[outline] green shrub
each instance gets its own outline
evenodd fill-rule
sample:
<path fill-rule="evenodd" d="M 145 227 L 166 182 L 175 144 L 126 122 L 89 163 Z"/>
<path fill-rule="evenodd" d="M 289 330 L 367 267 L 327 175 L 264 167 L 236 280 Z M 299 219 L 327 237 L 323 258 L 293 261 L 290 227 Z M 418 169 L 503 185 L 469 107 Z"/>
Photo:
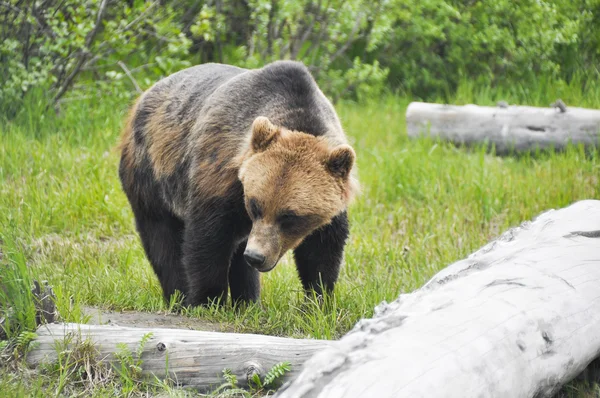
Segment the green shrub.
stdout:
<path fill-rule="evenodd" d="M 46 105 L 56 105 L 69 92 L 73 97 L 98 95 L 105 91 L 112 95 L 119 95 L 132 89 L 133 79 L 125 81 L 123 77 L 130 72 L 126 64 L 131 60 L 144 65 L 152 57 L 152 71 L 156 74 L 168 74 L 190 63 L 186 60 L 189 41 L 173 21 L 174 11 L 168 6 L 161 6 L 156 2 L 137 1 L 119 2 L 108 0 L 49 0 L 42 3 L 12 0 L 0 2 L 0 19 L 4 28 L 0 31 L 0 76 L 6 77 L 0 81 L 0 111 L 10 116 L 23 106 L 23 97 L 34 87 L 46 91 Z"/>
<path fill-rule="evenodd" d="M 563 77 L 562 60 L 557 58 L 557 51 L 577 48 L 580 39 L 581 21 L 575 12 L 566 15 L 556 2 L 529 0 L 517 2 L 509 0 L 487 1 L 418 0 L 404 1 L 390 2 L 386 32 L 389 36 L 388 44 L 380 54 L 380 61 L 390 68 L 390 80 L 392 84 L 423 97 L 428 95 L 453 92 L 461 79 L 473 80 L 478 86 L 495 85 L 508 85 L 518 82 L 532 81 L 541 75 Z"/>
<path fill-rule="evenodd" d="M 160 78 L 192 64 L 219 61 L 253 69 L 277 59 L 299 59 L 309 67 L 325 92 L 335 100 L 347 98 L 361 101 L 380 96 L 384 90 L 400 90 L 424 99 L 451 98 L 461 81 L 470 81 L 478 87 L 505 87 L 531 84 L 540 78 L 569 83 L 575 76 L 584 86 L 600 77 L 597 66 L 600 59 L 600 0 L 551 1 L 547 0 L 483 0 L 331 0 L 325 1 L 237 0 L 152 0 L 47 0 L 42 3 L 19 0 L 0 1 L 0 77 L 0 113 L 11 116 L 23 108 L 23 97 L 35 87 L 43 92 L 46 107 L 91 96 L 106 96 L 128 99 Z"/>

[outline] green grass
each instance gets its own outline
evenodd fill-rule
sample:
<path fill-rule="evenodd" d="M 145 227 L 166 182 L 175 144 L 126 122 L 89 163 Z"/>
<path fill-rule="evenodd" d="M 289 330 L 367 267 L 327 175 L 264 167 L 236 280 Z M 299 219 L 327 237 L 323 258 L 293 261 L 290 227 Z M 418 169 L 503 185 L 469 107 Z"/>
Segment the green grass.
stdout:
<path fill-rule="evenodd" d="M 465 150 L 429 140 L 408 141 L 405 129 L 406 99 L 391 97 L 369 104 L 338 104 L 337 109 L 357 154 L 362 193 L 350 209 L 351 235 L 335 297 L 325 309 L 306 304 L 290 255 L 273 271 L 262 276 L 262 303 L 236 311 L 228 307 L 191 310 L 186 314 L 223 324 L 238 332 L 332 339 L 341 337 L 361 318 L 370 317 L 376 304 L 420 287 L 441 268 L 469 254 L 510 227 L 527 220 L 548 209 L 566 206 L 580 199 L 600 198 L 598 151 L 586 154 L 582 148 L 571 147 L 563 153 L 549 153 L 501 158 L 489 155 L 482 149 Z M 50 282 L 56 292 L 58 309 L 66 321 L 83 322 L 82 305 L 93 305 L 116 310 L 169 311 L 169 306 L 163 302 L 159 286 L 136 235 L 132 214 L 117 177 L 118 154 L 114 149 L 127 106 L 107 101 L 72 105 L 59 116 L 38 117 L 40 109 L 33 100 L 16 120 L 0 124 L 0 237 L 4 263 L 28 269 L 29 277 Z M 466 84 L 457 94 L 456 103 L 492 104 L 499 99 L 546 106 L 559 96 L 569 105 L 600 107 L 600 89 L 587 96 L 570 87 L 544 88 L 545 95 L 516 90 L 512 93 L 477 92 Z M 55 382 L 37 379 L 26 385 L 16 383 L 6 371 L 0 373 L 0 389 L 6 384 L 28 393 Z"/>

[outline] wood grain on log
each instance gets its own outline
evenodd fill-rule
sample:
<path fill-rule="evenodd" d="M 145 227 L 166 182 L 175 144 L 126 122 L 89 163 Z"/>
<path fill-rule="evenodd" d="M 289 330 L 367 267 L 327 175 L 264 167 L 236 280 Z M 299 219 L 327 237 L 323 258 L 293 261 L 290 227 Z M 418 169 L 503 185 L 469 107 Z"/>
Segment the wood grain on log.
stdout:
<path fill-rule="evenodd" d="M 70 339 L 70 349 L 75 342 L 88 339 L 94 343 L 99 352 L 99 357 L 113 363 L 117 360 L 114 353 L 118 351 L 118 343 L 124 343 L 134 353 L 146 333 L 153 333 L 145 346 L 141 358 L 143 362 L 142 367 L 144 375 L 154 375 L 161 379 L 167 377 L 167 364 L 169 377 L 180 385 L 195 388 L 204 392 L 223 382 L 222 371 L 227 367 L 237 376 L 241 386 L 245 386 L 253 373 L 258 373 L 262 378 L 270 368 L 277 363 L 287 361 L 291 363 L 291 371 L 286 375 L 284 380 L 294 377 L 299 371 L 303 363 L 316 352 L 334 343 L 330 341 L 303 339 L 297 339 L 249 334 L 222 333 L 175 329 L 157 329 L 113 326 L 107 325 L 49 324 L 40 327 L 37 332 L 36 347 L 27 355 L 27 361 L 30 366 L 34 367 L 40 364 L 56 361 L 57 357 L 56 341 L 60 342 L 65 341 L 65 336 L 73 335 L 78 338 Z"/>
<path fill-rule="evenodd" d="M 494 144 L 497 153 L 501 154 L 547 148 L 562 149 L 570 142 L 592 147 L 600 143 L 600 110 L 569 107 L 564 111 L 555 107 L 546 108 L 525 106 L 508 106 L 490 107 L 471 105 L 458 106 L 430 103 L 414 102 L 408 105 L 406 113 L 407 128 L 409 137 L 416 138 L 424 135 L 447 140 L 456 144 L 470 146 L 483 143 Z"/>
<path fill-rule="evenodd" d="M 564 209 L 544 213 L 536 219 L 511 230 L 465 259 L 454 263 L 437 274 L 422 288 L 412 293 L 400 295 L 396 301 L 378 306 L 372 319 L 362 320 L 336 344 L 308 359 L 300 375 L 276 394 L 278 398 L 303 397 L 351 398 L 356 397 L 534 397 L 550 396 L 581 372 L 600 352 L 600 201 L 580 201 Z"/>

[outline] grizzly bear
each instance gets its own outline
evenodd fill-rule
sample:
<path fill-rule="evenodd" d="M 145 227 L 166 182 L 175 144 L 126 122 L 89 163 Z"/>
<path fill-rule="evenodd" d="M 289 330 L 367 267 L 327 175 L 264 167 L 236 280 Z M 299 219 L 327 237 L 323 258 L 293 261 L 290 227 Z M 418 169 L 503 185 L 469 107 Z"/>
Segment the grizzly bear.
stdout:
<path fill-rule="evenodd" d="M 250 70 L 222 64 L 205 64 L 188 68 L 162 79 L 141 95 L 131 110 L 120 144 L 121 155 L 119 174 L 123 189 L 130 203 L 144 250 L 159 280 L 166 300 L 177 290 L 185 296 L 184 304 L 193 306 L 227 299 L 228 287 L 233 301 L 257 301 L 260 294 L 259 272 L 271 271 L 288 250 L 292 250 L 301 283 L 307 292 L 332 291 L 338 276 L 349 231 L 347 208 L 357 189 L 355 174 L 355 152 L 349 145 L 335 110 L 304 65 L 298 62 L 278 61 L 259 69 Z"/>

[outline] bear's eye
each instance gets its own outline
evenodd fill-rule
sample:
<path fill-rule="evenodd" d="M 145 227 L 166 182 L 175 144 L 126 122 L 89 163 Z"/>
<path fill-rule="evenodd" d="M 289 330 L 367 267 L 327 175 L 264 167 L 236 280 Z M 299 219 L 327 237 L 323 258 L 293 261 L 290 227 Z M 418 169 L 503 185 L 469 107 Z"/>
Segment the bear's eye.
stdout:
<path fill-rule="evenodd" d="M 254 219 L 259 219 L 263 217 L 262 209 L 261 208 L 257 200 L 253 198 L 248 201 L 248 203 L 249 213 L 251 218 Z"/>
<path fill-rule="evenodd" d="M 315 222 L 315 217 L 309 215 L 305 215 L 301 216 L 292 211 L 285 211 L 287 212 L 280 213 L 277 217 L 277 222 L 286 233 L 295 234 L 303 234 L 312 227 Z"/>

